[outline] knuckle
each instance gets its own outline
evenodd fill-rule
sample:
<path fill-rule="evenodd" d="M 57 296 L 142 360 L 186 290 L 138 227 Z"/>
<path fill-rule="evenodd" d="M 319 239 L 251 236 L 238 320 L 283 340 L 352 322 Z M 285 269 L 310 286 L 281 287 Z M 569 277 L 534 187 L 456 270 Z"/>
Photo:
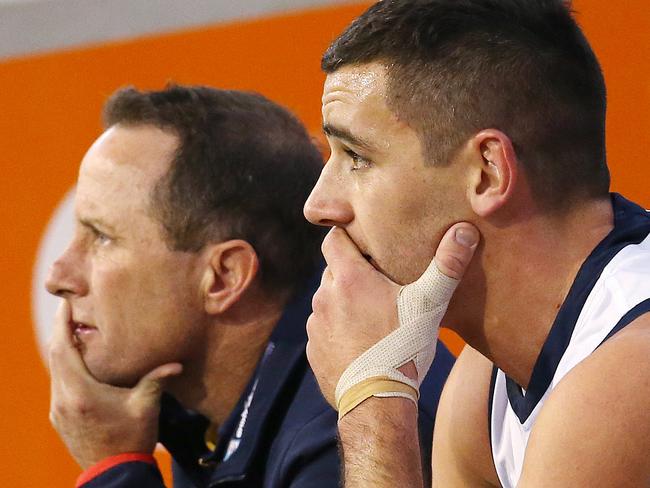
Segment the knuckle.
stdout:
<path fill-rule="evenodd" d="M 318 349 L 312 340 L 307 342 L 305 350 L 307 361 L 315 374 L 318 369 L 319 365 L 318 354 Z"/>
<path fill-rule="evenodd" d="M 331 232 L 329 232 L 325 237 L 322 242 L 321 245 L 321 251 L 323 255 L 327 255 L 329 250 L 331 246 Z"/>
<path fill-rule="evenodd" d="M 446 275 L 452 278 L 456 279 L 460 279 L 464 273 L 466 266 L 465 259 L 461 256 L 455 253 L 450 253 L 443 256 L 438 260 L 438 265 L 441 271 Z"/>
<path fill-rule="evenodd" d="M 69 411 L 64 405 L 56 404 L 51 406 L 49 415 L 51 423 L 56 426 L 60 423 L 62 419 L 69 418 L 71 416 Z"/>
<path fill-rule="evenodd" d="M 332 276 L 331 268 L 328 266 L 326 266 L 323 271 L 322 275 L 321 276 L 321 281 L 320 283 L 322 287 L 326 282 L 327 281 L 331 280 Z"/>
<path fill-rule="evenodd" d="M 327 234 L 323 240 L 321 245 L 321 249 L 324 255 L 334 250 L 335 242 L 343 230 L 337 227 L 333 227 Z"/>
<path fill-rule="evenodd" d="M 147 404 L 140 404 L 133 408 L 130 416 L 134 422 L 138 425 L 146 425 L 150 423 L 152 419 L 152 408 Z"/>
<path fill-rule="evenodd" d="M 313 312 L 317 312 L 321 311 L 324 307 L 325 305 L 321 290 L 323 288 L 319 288 L 314 294 L 312 298 L 312 310 Z"/>
<path fill-rule="evenodd" d="M 75 396 L 67 398 L 65 402 L 55 402 L 52 406 L 52 411 L 58 418 L 75 417 L 83 417 L 88 415 L 92 409 L 90 403 L 83 397 L 75 395 Z"/>
<path fill-rule="evenodd" d="M 306 324 L 306 331 L 308 339 L 311 339 L 314 335 L 315 330 L 314 330 L 316 327 L 314 323 L 315 322 L 314 315 L 315 314 L 311 314 L 308 318 Z"/>

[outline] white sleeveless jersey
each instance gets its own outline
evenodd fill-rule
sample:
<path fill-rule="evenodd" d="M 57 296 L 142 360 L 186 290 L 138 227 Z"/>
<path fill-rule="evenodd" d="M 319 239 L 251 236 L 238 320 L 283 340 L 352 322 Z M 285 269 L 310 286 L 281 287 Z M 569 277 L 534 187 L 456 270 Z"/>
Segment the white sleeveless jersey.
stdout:
<path fill-rule="evenodd" d="M 560 309 L 534 367 L 528 389 L 524 391 L 501 370 L 494 368 L 491 386 L 489 412 L 490 439 L 494 464 L 501 484 L 506 488 L 515 488 L 520 477 L 529 436 L 546 398 L 567 373 L 615 333 L 641 315 L 650 311 L 650 213 L 614 193 L 612 199 L 614 214 L 614 229 L 593 251 L 581 267 L 565 301 Z"/>

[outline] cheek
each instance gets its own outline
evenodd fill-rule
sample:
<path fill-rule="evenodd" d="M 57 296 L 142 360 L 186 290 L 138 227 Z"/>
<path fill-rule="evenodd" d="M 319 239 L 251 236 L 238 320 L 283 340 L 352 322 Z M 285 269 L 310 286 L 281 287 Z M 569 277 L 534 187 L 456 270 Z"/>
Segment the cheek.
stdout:
<path fill-rule="evenodd" d="M 404 284 L 409 283 L 417 279 L 426 268 L 434 255 L 436 239 L 442 225 L 440 217 L 424 208 L 421 200 L 402 196 L 402 200 L 397 200 L 398 195 L 386 196 L 383 208 L 377 203 L 377 210 L 372 217 L 370 213 L 366 215 L 368 226 L 364 226 L 368 244 L 381 266 L 389 277 L 395 281 Z"/>
<path fill-rule="evenodd" d="M 107 334 L 118 328 L 122 333 L 128 334 L 130 324 L 138 323 L 142 317 L 155 312 L 166 304 L 165 282 L 159 279 L 159 274 L 155 272 L 156 268 L 151 262 L 145 265 L 129 263 L 121 264 L 114 261 L 97 263 L 93 268 L 92 281 L 93 307 L 100 320 L 110 322 L 111 327 Z"/>
<path fill-rule="evenodd" d="M 125 300 L 123 299 L 129 294 L 129 290 L 135 287 L 131 284 L 132 278 L 128 270 L 114 262 L 95 262 L 93 268 L 91 282 L 91 288 L 94 301 L 97 307 L 104 309 L 108 307 L 114 307 Z M 117 310 L 121 309 L 118 305 Z"/>

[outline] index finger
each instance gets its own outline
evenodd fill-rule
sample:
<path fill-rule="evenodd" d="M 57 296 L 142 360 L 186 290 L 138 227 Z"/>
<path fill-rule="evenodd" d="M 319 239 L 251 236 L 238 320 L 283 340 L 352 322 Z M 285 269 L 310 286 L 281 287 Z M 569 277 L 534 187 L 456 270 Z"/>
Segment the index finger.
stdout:
<path fill-rule="evenodd" d="M 62 300 L 57 310 L 52 337 L 49 350 L 49 367 L 53 379 L 64 379 L 69 381 L 76 377 L 90 375 L 75 344 L 74 334 L 70 324 L 72 318 L 70 305 L 66 300 Z"/>
<path fill-rule="evenodd" d="M 344 229 L 337 227 L 333 227 L 328 233 L 322 243 L 322 253 L 333 276 L 336 276 L 338 272 L 349 269 L 355 266 L 359 266 L 369 270 L 376 271 L 374 267 L 366 260 L 356 245 L 352 240 Z"/>

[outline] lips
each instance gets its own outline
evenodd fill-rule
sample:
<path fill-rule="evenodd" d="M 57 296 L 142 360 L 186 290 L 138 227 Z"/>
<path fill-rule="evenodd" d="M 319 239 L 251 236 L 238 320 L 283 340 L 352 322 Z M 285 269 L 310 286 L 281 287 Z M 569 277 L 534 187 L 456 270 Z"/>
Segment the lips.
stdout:
<path fill-rule="evenodd" d="M 362 251 L 360 247 L 359 248 L 360 252 L 363 258 L 375 268 L 375 269 L 380 270 L 376 262 L 371 255 Z"/>
<path fill-rule="evenodd" d="M 97 328 L 84 322 L 77 321 L 71 320 L 69 324 L 72 333 L 77 337 L 82 336 L 88 334 L 97 330 Z"/>
<path fill-rule="evenodd" d="M 363 258 L 369 263 L 376 269 L 381 272 L 381 270 L 378 266 L 376 262 L 371 255 L 365 252 L 365 246 L 359 244 L 350 234 L 346 229 L 346 233 L 347 233 L 349 238 L 353 241 Z"/>

